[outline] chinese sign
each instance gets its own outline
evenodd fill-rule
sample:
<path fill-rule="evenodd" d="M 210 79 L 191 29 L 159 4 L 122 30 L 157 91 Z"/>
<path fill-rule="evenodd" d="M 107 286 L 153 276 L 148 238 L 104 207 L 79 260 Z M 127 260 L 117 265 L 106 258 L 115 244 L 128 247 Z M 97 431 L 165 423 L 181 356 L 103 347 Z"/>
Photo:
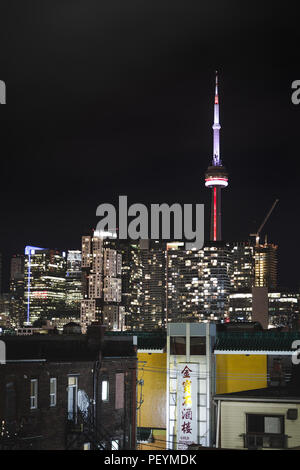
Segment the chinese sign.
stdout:
<path fill-rule="evenodd" d="M 197 411 L 197 399 L 198 369 L 198 364 L 192 363 L 183 363 L 178 365 L 177 386 L 177 407 L 178 411 L 177 428 L 177 450 L 185 450 L 188 444 L 197 443 L 198 434 Z"/>

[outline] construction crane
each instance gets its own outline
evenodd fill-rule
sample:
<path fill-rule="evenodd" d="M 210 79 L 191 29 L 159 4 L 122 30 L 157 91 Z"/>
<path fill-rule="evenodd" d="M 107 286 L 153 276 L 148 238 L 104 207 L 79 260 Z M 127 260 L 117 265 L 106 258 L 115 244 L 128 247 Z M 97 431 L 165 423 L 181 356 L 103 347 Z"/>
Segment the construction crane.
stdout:
<path fill-rule="evenodd" d="M 260 226 L 256 233 L 249 235 L 255 237 L 256 241 L 256 246 L 258 246 L 259 245 L 260 233 L 265 224 L 269 218 L 276 205 L 279 201 L 279 199 L 276 199 L 268 213 Z"/>

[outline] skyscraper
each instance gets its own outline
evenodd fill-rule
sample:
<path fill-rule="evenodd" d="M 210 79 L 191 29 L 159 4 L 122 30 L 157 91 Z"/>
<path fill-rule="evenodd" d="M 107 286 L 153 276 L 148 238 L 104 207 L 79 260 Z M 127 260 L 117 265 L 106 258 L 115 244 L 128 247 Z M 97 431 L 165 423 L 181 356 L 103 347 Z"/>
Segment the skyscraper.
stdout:
<path fill-rule="evenodd" d="M 9 293 L 3 293 L 1 294 L 0 295 L 0 332 L 7 328 L 11 328 L 15 327 L 14 321 L 12 321 L 11 314 L 11 294 Z"/>
<path fill-rule="evenodd" d="M 213 156 L 211 165 L 208 168 L 205 175 L 205 186 L 212 189 L 211 210 L 210 237 L 210 241 L 219 241 L 222 239 L 221 222 L 221 190 L 228 186 L 228 173 L 222 162 L 220 155 L 220 130 L 221 128 L 219 118 L 219 106 L 218 83 L 218 76 L 216 72 L 215 96 L 214 103 L 214 122 L 212 127 L 213 129 Z"/>
<path fill-rule="evenodd" d="M 201 269 L 203 257 L 203 250 L 185 250 L 183 242 L 175 243 L 167 243 L 166 266 L 167 288 L 166 304 L 167 322 L 183 322 L 200 321 L 203 316 L 203 295 L 201 273 Z"/>
<path fill-rule="evenodd" d="M 292 328 L 296 326 L 298 327 L 299 319 L 299 292 L 277 291 L 267 293 L 268 295 L 269 325 L 273 327 L 288 327 Z M 230 295 L 230 321 L 238 321 L 242 322 L 253 321 L 252 314 L 252 297 L 253 299 L 252 291 L 249 290 L 244 292 L 232 292 Z"/>
<path fill-rule="evenodd" d="M 165 325 L 165 315 L 166 295 L 165 284 L 166 286 L 165 253 L 166 243 L 156 240 L 141 240 L 140 243 L 141 255 L 142 277 L 141 313 L 141 319 L 140 328 L 145 330 L 161 328 Z"/>
<path fill-rule="evenodd" d="M 129 330 L 139 330 L 142 323 L 141 310 L 142 304 L 142 270 L 140 242 L 138 241 L 126 241 L 128 240 L 119 242 L 120 253 L 122 254 L 122 304 L 125 310 L 125 328 Z"/>
<path fill-rule="evenodd" d="M 80 318 L 80 308 L 82 297 L 82 282 L 81 259 L 81 250 L 68 250 L 67 254 L 66 267 L 66 316 L 70 318 Z"/>
<path fill-rule="evenodd" d="M 231 287 L 233 291 L 245 290 L 245 289 L 250 291 L 254 283 L 254 275 L 255 271 L 254 264 L 254 254 L 255 246 L 250 242 L 235 242 L 231 244 L 232 256 L 232 270 Z"/>
<path fill-rule="evenodd" d="M 15 255 L 11 258 L 10 273 L 10 283 L 11 305 L 11 318 L 14 326 L 18 327 L 22 326 L 25 320 L 24 297 L 24 255 Z"/>
<path fill-rule="evenodd" d="M 140 240 L 138 241 L 124 241 L 118 243 L 122 253 L 122 302 L 125 308 L 126 320 L 126 329 L 133 330 L 146 330 L 159 329 L 165 325 L 166 285 L 166 271 L 165 248 L 166 244 L 157 240 Z"/>
<path fill-rule="evenodd" d="M 200 250 L 185 250 L 181 243 L 172 243 L 168 244 L 167 256 L 167 314 L 168 322 L 190 322 L 212 320 L 223 320 L 227 318 L 229 311 L 229 296 L 231 287 L 232 271 L 232 256 L 230 244 L 223 242 L 206 242 L 205 246 Z"/>
<path fill-rule="evenodd" d="M 113 239 L 107 238 L 112 235 L 108 233 L 100 233 L 95 232 L 93 236 L 86 236 L 82 237 L 82 260 L 83 282 L 83 299 L 81 303 L 81 324 L 82 330 L 85 334 L 88 325 L 95 321 L 99 321 L 110 329 L 115 330 L 124 330 L 124 325 L 125 313 L 124 308 L 121 304 L 122 296 L 122 283 L 121 278 L 122 262 L 122 258 Z"/>
<path fill-rule="evenodd" d="M 278 245 L 272 244 L 265 242 L 264 244 L 260 244 L 255 247 L 255 287 L 267 287 L 270 289 L 277 289 L 277 253 Z"/>
<path fill-rule="evenodd" d="M 52 249 L 45 249 L 37 247 L 26 246 L 25 251 L 25 264 L 24 277 L 25 291 L 24 298 L 26 321 L 28 323 L 32 323 L 36 320 L 41 319 L 49 319 L 63 317 L 65 313 L 66 259 L 66 253 Z"/>
<path fill-rule="evenodd" d="M 201 289 L 203 300 L 202 319 L 218 320 L 224 320 L 228 317 L 229 309 L 229 296 L 231 287 L 232 269 L 232 254 L 230 244 L 223 242 L 217 242 L 206 242 L 203 250 L 200 275 L 201 283 Z"/>

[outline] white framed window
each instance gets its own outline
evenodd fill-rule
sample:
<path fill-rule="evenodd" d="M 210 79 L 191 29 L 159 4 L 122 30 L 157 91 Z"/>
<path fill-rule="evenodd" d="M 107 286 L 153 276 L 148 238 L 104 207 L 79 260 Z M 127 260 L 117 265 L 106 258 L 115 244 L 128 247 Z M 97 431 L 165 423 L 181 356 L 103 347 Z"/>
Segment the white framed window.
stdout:
<path fill-rule="evenodd" d="M 31 379 L 30 382 L 30 409 L 37 409 L 38 403 L 38 380 L 36 379 Z"/>
<path fill-rule="evenodd" d="M 104 379 L 103 381 L 102 379 L 102 401 L 108 401 L 109 399 L 109 384 L 108 379 Z"/>
<path fill-rule="evenodd" d="M 83 446 L 83 450 L 90 450 L 90 442 L 86 442 L 88 443 L 84 443 Z"/>
<path fill-rule="evenodd" d="M 77 413 L 78 391 L 78 377 L 76 376 L 69 376 L 68 379 L 68 419 L 72 421 L 77 419 Z"/>
<path fill-rule="evenodd" d="M 50 379 L 50 407 L 52 407 L 56 406 L 57 400 L 57 379 L 53 377 L 51 378 Z"/>
<path fill-rule="evenodd" d="M 112 440 L 111 445 L 111 450 L 119 450 L 119 441 L 117 438 L 116 440 Z"/>

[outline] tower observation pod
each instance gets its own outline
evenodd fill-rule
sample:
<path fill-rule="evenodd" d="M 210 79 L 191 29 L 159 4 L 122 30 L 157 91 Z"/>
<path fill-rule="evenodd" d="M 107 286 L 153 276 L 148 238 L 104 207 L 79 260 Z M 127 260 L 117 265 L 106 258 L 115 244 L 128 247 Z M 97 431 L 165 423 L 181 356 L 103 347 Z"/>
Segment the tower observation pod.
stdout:
<path fill-rule="evenodd" d="M 218 83 L 218 75 L 216 71 L 215 95 L 214 104 L 214 122 L 212 127 L 213 129 L 213 156 L 211 165 L 208 168 L 205 174 L 205 186 L 211 189 L 212 192 L 211 207 L 210 241 L 219 241 L 222 239 L 221 224 L 221 190 L 228 186 L 228 173 L 220 158 L 220 131 L 221 127 L 219 121 L 219 106 Z"/>

